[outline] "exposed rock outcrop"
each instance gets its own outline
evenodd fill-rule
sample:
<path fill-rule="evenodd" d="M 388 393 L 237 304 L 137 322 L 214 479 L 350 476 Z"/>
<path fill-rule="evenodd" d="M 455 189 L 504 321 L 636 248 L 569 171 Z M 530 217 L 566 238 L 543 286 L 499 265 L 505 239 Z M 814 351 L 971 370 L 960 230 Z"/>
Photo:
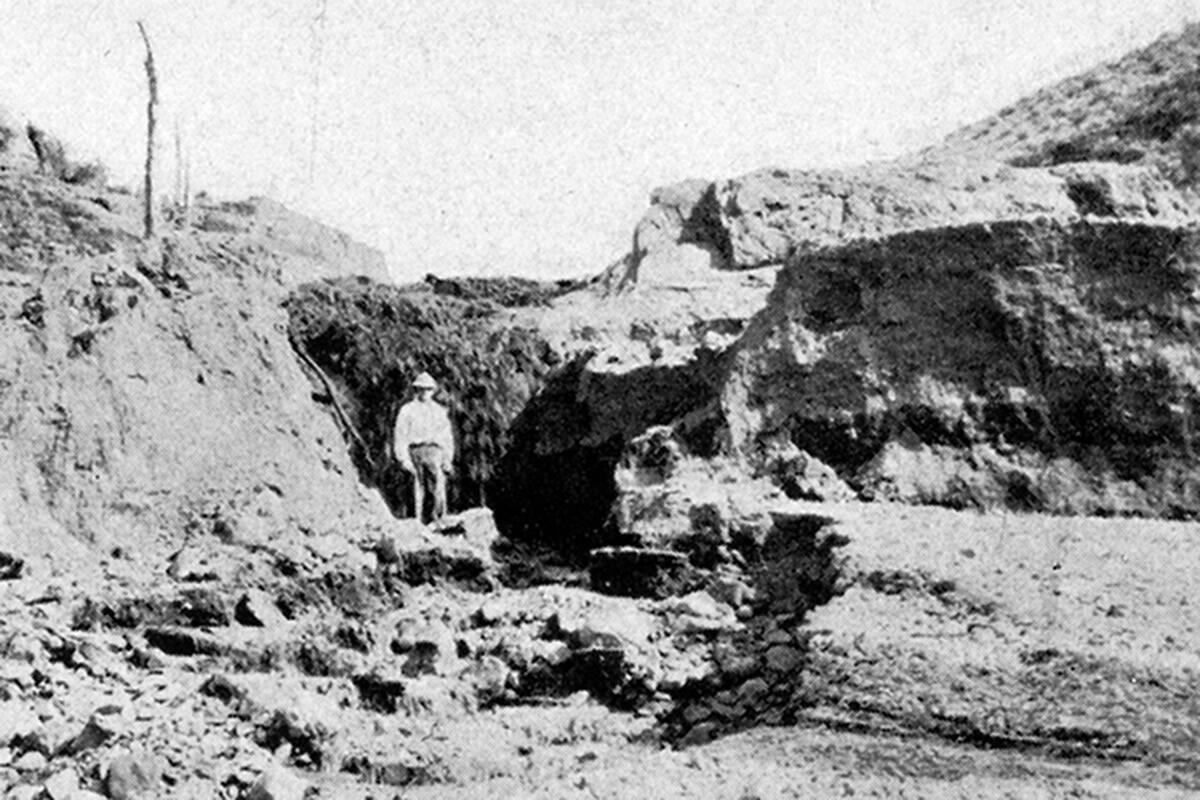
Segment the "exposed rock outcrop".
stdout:
<path fill-rule="evenodd" d="M 903 234 L 798 259 L 783 272 L 767 308 L 742 340 L 722 398 L 734 446 L 752 447 L 756 437 L 783 433 L 874 495 L 955 505 L 1032 507 L 1079 513 L 1196 514 L 1200 495 L 1189 476 L 1194 470 L 1191 421 L 1198 408 L 1195 358 L 1199 238 L 1187 218 L 1170 223 L 1090 217 L 1071 220 L 1012 220 Z"/>

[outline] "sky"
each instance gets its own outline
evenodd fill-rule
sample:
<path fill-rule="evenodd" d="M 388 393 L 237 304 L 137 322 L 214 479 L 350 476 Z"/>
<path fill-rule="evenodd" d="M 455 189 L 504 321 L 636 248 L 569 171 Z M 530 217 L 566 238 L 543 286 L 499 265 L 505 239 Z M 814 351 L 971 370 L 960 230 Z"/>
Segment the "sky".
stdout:
<path fill-rule="evenodd" d="M 144 155 L 145 97 L 144 54 L 134 21 L 143 19 L 153 42 L 160 80 L 159 186 L 173 182 L 176 132 L 191 166 L 192 185 L 222 199 L 267 194 L 383 250 L 396 281 L 414 280 L 424 275 L 515 274 L 549 278 L 594 274 L 622 255 L 653 188 L 691 177 L 723 179 L 764 167 L 828 167 L 892 157 L 931 143 L 1042 85 L 1123 53 L 1200 17 L 1199 0 L 502 0 L 0 0 L 0 104 L 60 135 L 78 157 L 102 159 L 118 183 L 136 184 Z"/>

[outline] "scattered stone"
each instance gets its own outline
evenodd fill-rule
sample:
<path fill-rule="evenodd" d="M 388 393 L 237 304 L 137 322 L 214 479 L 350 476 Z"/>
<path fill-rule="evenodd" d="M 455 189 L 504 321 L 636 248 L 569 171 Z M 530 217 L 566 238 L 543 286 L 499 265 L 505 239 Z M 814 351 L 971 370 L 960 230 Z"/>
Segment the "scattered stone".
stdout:
<path fill-rule="evenodd" d="M 735 614 L 731 607 L 714 599 L 707 591 L 697 591 L 665 603 L 665 610 L 674 615 L 672 626 L 677 633 L 696 634 L 709 634 L 740 627 Z"/>
<path fill-rule="evenodd" d="M 342 771 L 359 776 L 364 781 L 372 784 L 394 786 L 417 786 L 435 783 L 437 779 L 426 766 L 419 764 L 412 764 L 402 760 L 378 759 L 361 755 L 348 757 L 342 764 Z"/>
<path fill-rule="evenodd" d="M 496 625 L 508 618 L 509 606 L 501 600 L 496 598 L 490 598 L 482 603 L 472 616 L 472 623 L 478 626 L 491 626 Z"/>
<path fill-rule="evenodd" d="M 22 784 L 11 788 L 5 796 L 5 800 L 36 800 L 43 791 L 41 787 L 26 784 Z"/>
<path fill-rule="evenodd" d="M 789 440 L 768 442 L 763 457 L 763 470 L 775 480 L 786 495 L 792 499 L 826 502 L 847 502 L 856 499 L 856 494 L 837 474 L 833 468 L 799 448 Z"/>
<path fill-rule="evenodd" d="M 34 738 L 42 729 L 42 723 L 32 711 L 15 701 L 0 702 L 0 742 L 6 745 Z"/>
<path fill-rule="evenodd" d="M 449 679 L 428 675 L 406 681 L 405 694 L 400 700 L 400 711 L 409 715 L 430 714 L 450 718 L 466 710 L 467 706 L 461 697 L 456 697 L 453 684 Z"/>
<path fill-rule="evenodd" d="M 662 482 L 670 477 L 683 457 L 681 445 L 675 440 L 673 427 L 668 426 L 652 426 L 644 433 L 630 441 L 622 456 L 621 468 L 635 471 L 641 483 Z"/>
<path fill-rule="evenodd" d="M 272 596 L 265 592 L 258 590 L 251 590 L 242 595 L 235 606 L 234 617 L 237 622 L 245 626 L 258 627 L 275 627 L 286 624 L 287 620 Z"/>
<path fill-rule="evenodd" d="M 408 520 L 396 531 L 391 531 L 381 536 L 375 548 L 379 563 L 389 565 L 403 582 L 413 586 L 442 581 L 447 581 L 475 589 L 489 589 L 493 587 L 495 565 L 490 546 L 482 546 L 474 543 L 467 537 L 438 535 L 414 520 Z M 481 532 L 478 537 L 486 538 Z"/>
<path fill-rule="evenodd" d="M 732 610 L 729 606 L 714 599 L 712 595 L 706 591 L 696 591 L 670 601 L 665 604 L 667 610 L 682 614 L 686 614 L 699 617 L 720 618 L 732 615 Z"/>
<path fill-rule="evenodd" d="M 549 622 L 549 634 L 561 637 L 572 648 L 569 657 L 556 668 L 561 690 L 584 690 L 597 696 L 624 705 L 636 705 L 654 694 L 662 675 L 661 657 L 652 641 L 659 631 L 657 617 L 624 603 L 609 606 L 557 612 Z"/>
<path fill-rule="evenodd" d="M 708 594 L 718 601 L 736 609 L 753 602 L 756 594 L 754 588 L 747 584 L 739 575 L 724 575 L 716 577 L 710 581 L 706 588 Z"/>
<path fill-rule="evenodd" d="M 754 677 L 743 683 L 738 689 L 736 695 L 738 704 L 745 706 L 752 706 L 758 703 L 761 698 L 768 693 L 769 687 L 766 681 L 760 677 Z"/>
<path fill-rule="evenodd" d="M 205 696 L 212 697 L 228 705 L 242 706 L 248 702 L 248 696 L 246 690 L 226 675 L 215 674 L 206 679 L 199 689 L 200 693 Z"/>
<path fill-rule="evenodd" d="M 316 767 L 321 767 L 326 761 L 328 744 L 332 738 L 332 733 L 325 725 L 315 719 L 302 719 L 299 714 L 291 710 L 278 709 L 261 720 L 254 737 L 257 744 L 273 753 L 286 743 L 295 759 L 305 759 Z"/>
<path fill-rule="evenodd" d="M 237 567 L 237 562 L 225 546 L 213 543 L 184 546 L 171 557 L 167 571 L 168 576 L 180 582 L 193 582 L 228 581 L 232 579 Z"/>
<path fill-rule="evenodd" d="M 531 652 L 533 660 L 539 660 L 551 666 L 557 666 L 566 661 L 571 656 L 571 647 L 564 641 L 538 639 L 531 642 Z"/>
<path fill-rule="evenodd" d="M 104 774 L 104 785 L 106 793 L 111 800 L 145 800 L 159 796 L 162 782 L 162 767 L 159 759 L 145 751 L 133 751 L 119 755 L 109 763 Z"/>
<path fill-rule="evenodd" d="M 650 614 L 639 609 L 620 606 L 613 606 L 572 611 L 559 611 L 550 619 L 549 628 L 551 632 L 567 641 L 573 648 L 582 649 L 600 646 L 622 648 L 626 646 L 646 647 L 657 631 L 656 619 Z"/>
<path fill-rule="evenodd" d="M 0 551 L 0 580 L 14 580 L 20 577 L 24 567 L 24 561 L 21 559 L 6 552 Z"/>
<path fill-rule="evenodd" d="M 304 800 L 308 787 L 308 783 L 279 764 L 271 764 L 245 794 L 246 800 Z"/>
<path fill-rule="evenodd" d="M 686 735 L 679 740 L 679 745 L 684 747 L 706 743 L 712 740 L 715 736 L 719 729 L 719 725 L 711 721 L 705 721 L 693 726 Z"/>
<path fill-rule="evenodd" d="M 407 655 L 401 670 L 405 676 L 433 675 L 446 676 L 452 674 L 458 666 L 458 647 L 454 637 L 447 627 L 439 623 L 430 623 L 402 632 L 393 643 L 392 648 L 395 653 Z"/>
<path fill-rule="evenodd" d="M 492 547 L 501 537 L 494 520 L 493 512 L 486 508 L 472 508 L 455 515 L 448 516 L 435 526 L 435 530 L 444 535 L 461 536 L 465 542 L 474 547 L 490 553 Z"/>
<path fill-rule="evenodd" d="M 105 707 L 96 711 L 89 719 L 80 733 L 63 744 L 59 749 L 59 754 L 70 755 L 78 754 L 99 747 L 117 736 L 124 731 L 125 727 L 119 708 L 113 707 Z"/>
<path fill-rule="evenodd" d="M 18 771 L 25 772 L 35 772 L 43 770 L 47 765 L 48 761 L 44 754 L 34 749 L 23 754 L 17 758 L 13 765 Z"/>
<path fill-rule="evenodd" d="M 182 656 L 211 655 L 222 655 L 229 651 L 228 645 L 212 634 L 175 627 L 149 628 L 144 634 L 148 645 L 169 655 Z"/>
<path fill-rule="evenodd" d="M 404 677 L 375 672 L 353 676 L 352 681 L 358 691 L 363 706 L 378 713 L 389 714 L 396 714 L 400 707 L 400 701 L 406 694 L 408 681 Z"/>
<path fill-rule="evenodd" d="M 474 690 L 480 705 L 487 705 L 501 699 L 506 693 L 511 677 L 511 671 L 505 663 L 495 656 L 486 655 L 471 664 L 463 674 L 463 678 L 468 681 Z"/>
<path fill-rule="evenodd" d="M 373 542 L 366 546 L 375 551 L 380 564 L 387 565 L 400 563 L 401 556 L 410 552 L 413 546 L 427 541 L 429 536 L 429 530 L 423 523 L 413 518 L 395 520 L 395 526 L 382 534 Z"/>
<path fill-rule="evenodd" d="M 73 768 L 66 768 L 56 773 L 44 782 L 43 789 L 47 800 L 73 800 L 80 787 L 78 776 Z"/>
<path fill-rule="evenodd" d="M 770 647 L 766 652 L 765 657 L 767 668 L 773 672 L 791 673 L 800 667 L 803 662 L 803 654 L 798 648 L 780 644 Z"/>

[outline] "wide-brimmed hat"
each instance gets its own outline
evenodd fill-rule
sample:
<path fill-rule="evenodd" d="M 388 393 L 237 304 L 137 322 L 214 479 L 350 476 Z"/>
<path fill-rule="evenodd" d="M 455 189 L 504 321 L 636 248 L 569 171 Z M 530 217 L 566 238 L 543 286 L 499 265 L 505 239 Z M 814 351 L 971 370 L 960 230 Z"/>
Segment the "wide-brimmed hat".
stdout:
<path fill-rule="evenodd" d="M 428 372 L 422 372 L 417 376 L 412 385 L 415 388 L 422 388 L 437 389 L 437 383 Z"/>

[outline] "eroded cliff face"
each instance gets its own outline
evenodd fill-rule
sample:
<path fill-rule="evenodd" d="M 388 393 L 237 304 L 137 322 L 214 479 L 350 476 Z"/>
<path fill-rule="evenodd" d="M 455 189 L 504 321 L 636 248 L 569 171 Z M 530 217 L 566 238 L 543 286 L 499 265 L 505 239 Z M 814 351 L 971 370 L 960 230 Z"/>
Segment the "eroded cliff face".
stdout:
<path fill-rule="evenodd" d="M 746 270 L 779 277 L 730 349 L 718 412 L 709 421 L 729 454 L 757 469 L 783 444 L 831 466 L 863 496 L 977 507 L 1041 508 L 1061 512 L 1193 516 L 1199 502 L 1193 480 L 1194 349 L 1197 140 L 1195 102 L 1200 27 L 1048 88 L 926 150 L 896 161 L 836 171 L 764 170 L 731 180 L 689 182 L 655 192 L 628 257 L 609 271 L 605 280 L 629 293 L 653 295 L 664 285 L 712 286 Z"/>
<path fill-rule="evenodd" d="M 1187 216 L 1171 222 L 1086 215 L 1059 219 L 1004 220 L 909 233 L 849 245 L 797 260 L 783 271 L 767 307 L 741 341 L 722 398 L 733 446 L 746 451 L 778 434 L 832 465 L 867 496 L 983 507 L 1002 505 L 1077 513 L 1197 514 L 1200 507 L 1194 472 L 1192 421 L 1198 409 L 1196 357 L 1200 236 Z"/>
<path fill-rule="evenodd" d="M 323 371 L 336 397 L 331 397 L 348 419 L 347 444 L 364 481 L 378 490 L 396 512 L 406 512 L 411 495 L 409 478 L 398 466 L 393 454 L 393 428 L 398 409 L 411 395 L 409 385 L 418 373 L 427 371 L 439 382 L 439 401 L 447 405 L 456 434 L 457 453 L 449 488 L 452 509 L 503 501 L 493 490 L 499 463 L 509 447 L 511 426 L 562 359 L 534 330 L 516 319 L 511 309 L 488 297 L 515 303 L 533 302 L 537 289 L 502 280 L 474 282 L 432 280 L 402 287 L 354 278 L 307 283 L 297 288 L 288 299 L 289 331 L 295 348 Z"/>
<path fill-rule="evenodd" d="M 0 171 L 0 218 L 6 221 L 0 252 L 0 533 L 4 549 L 26 557 L 85 543 L 149 555 L 189 537 L 212 532 L 256 542 L 284 531 L 331 532 L 388 518 L 382 502 L 362 489 L 335 423 L 313 400 L 313 385 L 290 348 L 282 302 L 291 282 L 320 266 L 331 274 L 341 266 L 270 232 L 280 215 L 258 220 L 252 208 L 200 207 L 197 219 L 229 218 L 223 226 L 180 220 L 164 224 L 162 235 L 149 243 L 136 237 L 137 219 L 130 196 L 103 187 L 78 185 L 21 165 Z"/>

